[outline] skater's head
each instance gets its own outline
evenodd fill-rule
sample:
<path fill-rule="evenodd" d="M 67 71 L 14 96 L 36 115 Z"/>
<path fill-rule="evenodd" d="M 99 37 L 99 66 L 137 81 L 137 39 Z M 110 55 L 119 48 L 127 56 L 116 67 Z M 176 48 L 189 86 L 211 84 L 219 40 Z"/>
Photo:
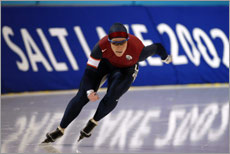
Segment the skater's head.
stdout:
<path fill-rule="evenodd" d="M 116 56 L 121 57 L 124 53 L 127 48 L 128 39 L 129 39 L 128 35 L 127 30 L 123 24 L 119 23 L 115 23 L 110 27 L 109 32 L 108 39 L 111 45 L 111 47 L 113 51 Z"/>
<path fill-rule="evenodd" d="M 109 32 L 109 39 L 116 38 L 128 38 L 128 35 L 127 30 L 123 24 L 119 23 L 115 23 L 110 27 Z"/>

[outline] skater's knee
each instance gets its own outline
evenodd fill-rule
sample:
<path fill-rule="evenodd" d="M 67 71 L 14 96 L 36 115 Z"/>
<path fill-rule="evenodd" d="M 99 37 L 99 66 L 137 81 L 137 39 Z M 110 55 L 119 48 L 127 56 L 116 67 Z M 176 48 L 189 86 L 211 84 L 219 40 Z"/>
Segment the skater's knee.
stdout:
<path fill-rule="evenodd" d="M 118 100 L 118 98 L 116 96 L 108 94 L 106 94 L 103 99 L 103 101 L 105 104 L 109 104 L 117 102 L 115 101 Z"/>
<path fill-rule="evenodd" d="M 118 102 L 118 99 L 114 98 L 116 97 L 111 97 L 106 95 L 106 97 L 105 95 L 102 101 L 102 102 L 106 108 L 110 108 L 111 109 L 115 108 Z"/>
<path fill-rule="evenodd" d="M 114 88 L 114 89 L 108 91 L 105 96 L 106 98 L 112 101 L 118 100 L 122 94 L 121 93 L 119 89 Z"/>
<path fill-rule="evenodd" d="M 88 101 L 89 101 L 87 97 L 86 92 L 85 93 L 81 91 L 80 91 L 71 99 L 70 104 L 79 106 L 80 105 L 84 106 Z"/>

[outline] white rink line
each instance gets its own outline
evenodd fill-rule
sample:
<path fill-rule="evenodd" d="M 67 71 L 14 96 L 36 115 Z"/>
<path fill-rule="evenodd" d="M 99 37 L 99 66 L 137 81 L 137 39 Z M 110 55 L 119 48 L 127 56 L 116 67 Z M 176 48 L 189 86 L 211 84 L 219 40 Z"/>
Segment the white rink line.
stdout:
<path fill-rule="evenodd" d="M 194 84 L 182 85 L 178 85 L 154 86 L 135 86 L 137 87 L 132 86 L 129 90 L 130 91 L 135 91 L 152 90 L 161 90 L 184 89 L 188 89 L 205 88 L 228 88 L 229 86 L 229 84 L 227 83 L 221 84 L 223 83 L 217 83 L 213 84 Z M 5 98 L 18 97 L 35 96 L 46 95 L 57 95 L 76 94 L 78 90 L 79 89 L 75 89 L 73 90 L 68 90 L 50 91 L 44 91 L 32 92 L 14 93 L 5 94 L 1 95 L 1 98 Z M 106 92 L 107 88 L 100 88 L 99 92 Z"/>

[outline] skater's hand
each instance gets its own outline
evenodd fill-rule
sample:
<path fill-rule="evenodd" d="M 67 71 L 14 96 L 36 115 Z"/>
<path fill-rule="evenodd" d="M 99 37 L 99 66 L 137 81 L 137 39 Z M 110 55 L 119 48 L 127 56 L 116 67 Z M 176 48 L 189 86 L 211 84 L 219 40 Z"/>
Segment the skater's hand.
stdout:
<path fill-rule="evenodd" d="M 171 55 L 167 55 L 169 56 L 164 60 L 161 60 L 165 63 L 168 64 L 172 62 L 172 56 Z"/>
<path fill-rule="evenodd" d="M 93 102 L 98 100 L 99 98 L 98 94 L 95 92 L 93 92 L 88 95 L 88 99 Z"/>

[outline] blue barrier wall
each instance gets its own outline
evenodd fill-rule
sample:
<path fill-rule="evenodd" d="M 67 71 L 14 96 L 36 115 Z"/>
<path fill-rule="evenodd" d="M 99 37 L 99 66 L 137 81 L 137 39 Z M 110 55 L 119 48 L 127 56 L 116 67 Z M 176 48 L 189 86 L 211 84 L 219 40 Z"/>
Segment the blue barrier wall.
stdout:
<path fill-rule="evenodd" d="M 173 57 L 173 63 L 169 65 L 163 64 L 158 56 L 151 57 L 140 65 L 140 70 L 137 78 L 133 85 L 137 86 L 150 85 L 158 85 L 175 84 L 228 82 L 229 78 L 228 67 L 229 69 L 229 14 L 227 6 L 211 7 L 172 7 L 122 6 L 90 7 L 2 7 L 2 32 L 1 36 L 2 42 L 2 93 L 28 91 L 49 90 L 72 89 L 78 88 L 90 51 L 98 40 L 105 35 L 112 23 L 117 22 L 121 22 L 126 25 L 130 33 L 135 35 L 141 39 L 145 45 L 158 42 L 161 42 Z"/>

